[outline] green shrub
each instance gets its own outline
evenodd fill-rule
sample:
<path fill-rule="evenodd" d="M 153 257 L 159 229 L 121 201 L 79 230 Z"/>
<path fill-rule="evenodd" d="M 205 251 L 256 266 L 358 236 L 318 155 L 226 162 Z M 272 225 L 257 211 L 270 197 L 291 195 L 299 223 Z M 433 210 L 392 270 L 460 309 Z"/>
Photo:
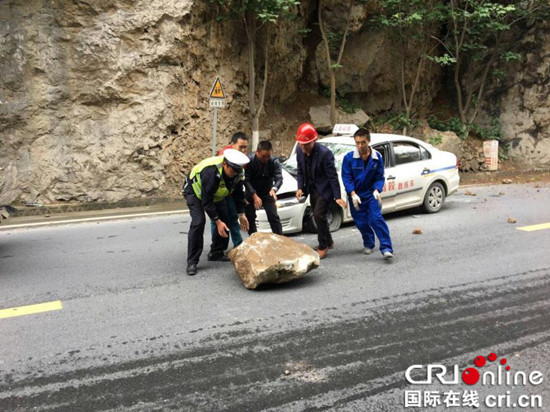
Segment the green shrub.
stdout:
<path fill-rule="evenodd" d="M 439 120 L 436 116 L 432 115 L 428 119 L 428 123 L 431 128 L 442 131 L 451 131 L 464 140 L 468 137 L 469 133 L 472 129 L 472 126 L 463 124 L 458 117 L 452 117 L 446 121 Z"/>
<path fill-rule="evenodd" d="M 436 146 L 442 143 L 443 137 L 444 136 L 437 134 L 439 135 L 435 135 L 429 138 L 429 143 L 434 146 Z"/>

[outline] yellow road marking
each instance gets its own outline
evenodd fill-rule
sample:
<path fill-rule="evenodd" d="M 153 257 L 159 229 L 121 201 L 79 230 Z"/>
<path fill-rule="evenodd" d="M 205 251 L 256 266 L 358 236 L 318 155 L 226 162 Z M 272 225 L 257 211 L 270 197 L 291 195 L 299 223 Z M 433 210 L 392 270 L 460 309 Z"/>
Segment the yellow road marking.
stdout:
<path fill-rule="evenodd" d="M 17 307 L 0 310 L 0 319 L 26 315 L 44 312 L 56 310 L 61 310 L 63 307 L 62 302 L 58 300 L 59 301 L 55 301 L 38 304 Z"/>
<path fill-rule="evenodd" d="M 544 223 L 535 225 L 520 227 L 517 228 L 518 230 L 527 231 L 529 232 L 532 231 L 547 229 L 550 229 L 550 222 L 548 223 Z"/>

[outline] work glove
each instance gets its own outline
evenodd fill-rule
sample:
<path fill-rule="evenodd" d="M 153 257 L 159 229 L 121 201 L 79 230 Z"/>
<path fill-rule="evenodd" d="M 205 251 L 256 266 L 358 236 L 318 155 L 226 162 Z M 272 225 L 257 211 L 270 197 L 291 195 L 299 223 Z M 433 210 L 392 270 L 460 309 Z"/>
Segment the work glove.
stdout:
<path fill-rule="evenodd" d="M 378 190 L 374 190 L 373 193 L 374 198 L 378 201 L 380 208 L 382 205 L 382 199 L 379 191 Z"/>
<path fill-rule="evenodd" d="M 355 210 L 359 210 L 360 208 L 361 201 L 359 196 L 357 194 L 353 194 L 355 195 L 352 195 L 352 199 L 353 205 L 355 209 Z"/>

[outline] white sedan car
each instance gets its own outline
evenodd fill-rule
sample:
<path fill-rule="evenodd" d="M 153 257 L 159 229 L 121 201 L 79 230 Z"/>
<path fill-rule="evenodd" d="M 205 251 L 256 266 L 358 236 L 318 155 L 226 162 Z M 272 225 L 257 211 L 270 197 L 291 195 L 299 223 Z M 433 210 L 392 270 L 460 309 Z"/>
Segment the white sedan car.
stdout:
<path fill-rule="evenodd" d="M 446 197 L 457 191 L 459 184 L 459 178 L 457 157 L 452 153 L 438 150 L 429 144 L 410 137 L 399 135 L 371 133 L 371 147 L 377 150 L 384 157 L 385 169 L 385 183 L 382 195 L 383 202 L 382 213 L 388 213 L 410 208 L 421 206 L 429 213 L 438 212 L 444 204 Z M 297 189 L 297 164 L 295 146 L 289 159 L 283 162 L 283 184 L 277 193 L 277 206 L 284 234 L 297 233 L 303 230 L 316 231 L 309 200 L 309 196 L 298 201 L 295 196 Z M 341 168 L 344 155 L 356 148 L 352 134 L 333 136 L 318 139 L 317 143 L 328 147 L 334 154 L 340 182 L 342 196 L 347 197 L 341 178 Z M 334 202 L 331 206 L 328 217 L 331 231 L 338 230 L 343 222 L 347 222 L 353 220 L 349 209 L 343 210 Z M 259 232 L 269 232 L 271 231 L 264 209 L 257 212 L 257 226 Z M 358 127 L 353 127 L 351 131 L 355 131 Z"/>

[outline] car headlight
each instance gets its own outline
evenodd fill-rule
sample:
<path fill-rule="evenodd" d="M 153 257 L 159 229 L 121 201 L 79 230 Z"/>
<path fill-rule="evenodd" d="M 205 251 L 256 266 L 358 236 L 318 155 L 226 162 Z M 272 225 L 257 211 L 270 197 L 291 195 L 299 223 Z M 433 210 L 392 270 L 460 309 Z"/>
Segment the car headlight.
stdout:
<path fill-rule="evenodd" d="M 290 198 L 281 199 L 276 202 L 277 209 L 278 208 L 283 208 L 297 205 L 298 204 L 303 203 L 306 201 L 306 197 L 302 196 L 299 200 L 294 197 Z"/>

